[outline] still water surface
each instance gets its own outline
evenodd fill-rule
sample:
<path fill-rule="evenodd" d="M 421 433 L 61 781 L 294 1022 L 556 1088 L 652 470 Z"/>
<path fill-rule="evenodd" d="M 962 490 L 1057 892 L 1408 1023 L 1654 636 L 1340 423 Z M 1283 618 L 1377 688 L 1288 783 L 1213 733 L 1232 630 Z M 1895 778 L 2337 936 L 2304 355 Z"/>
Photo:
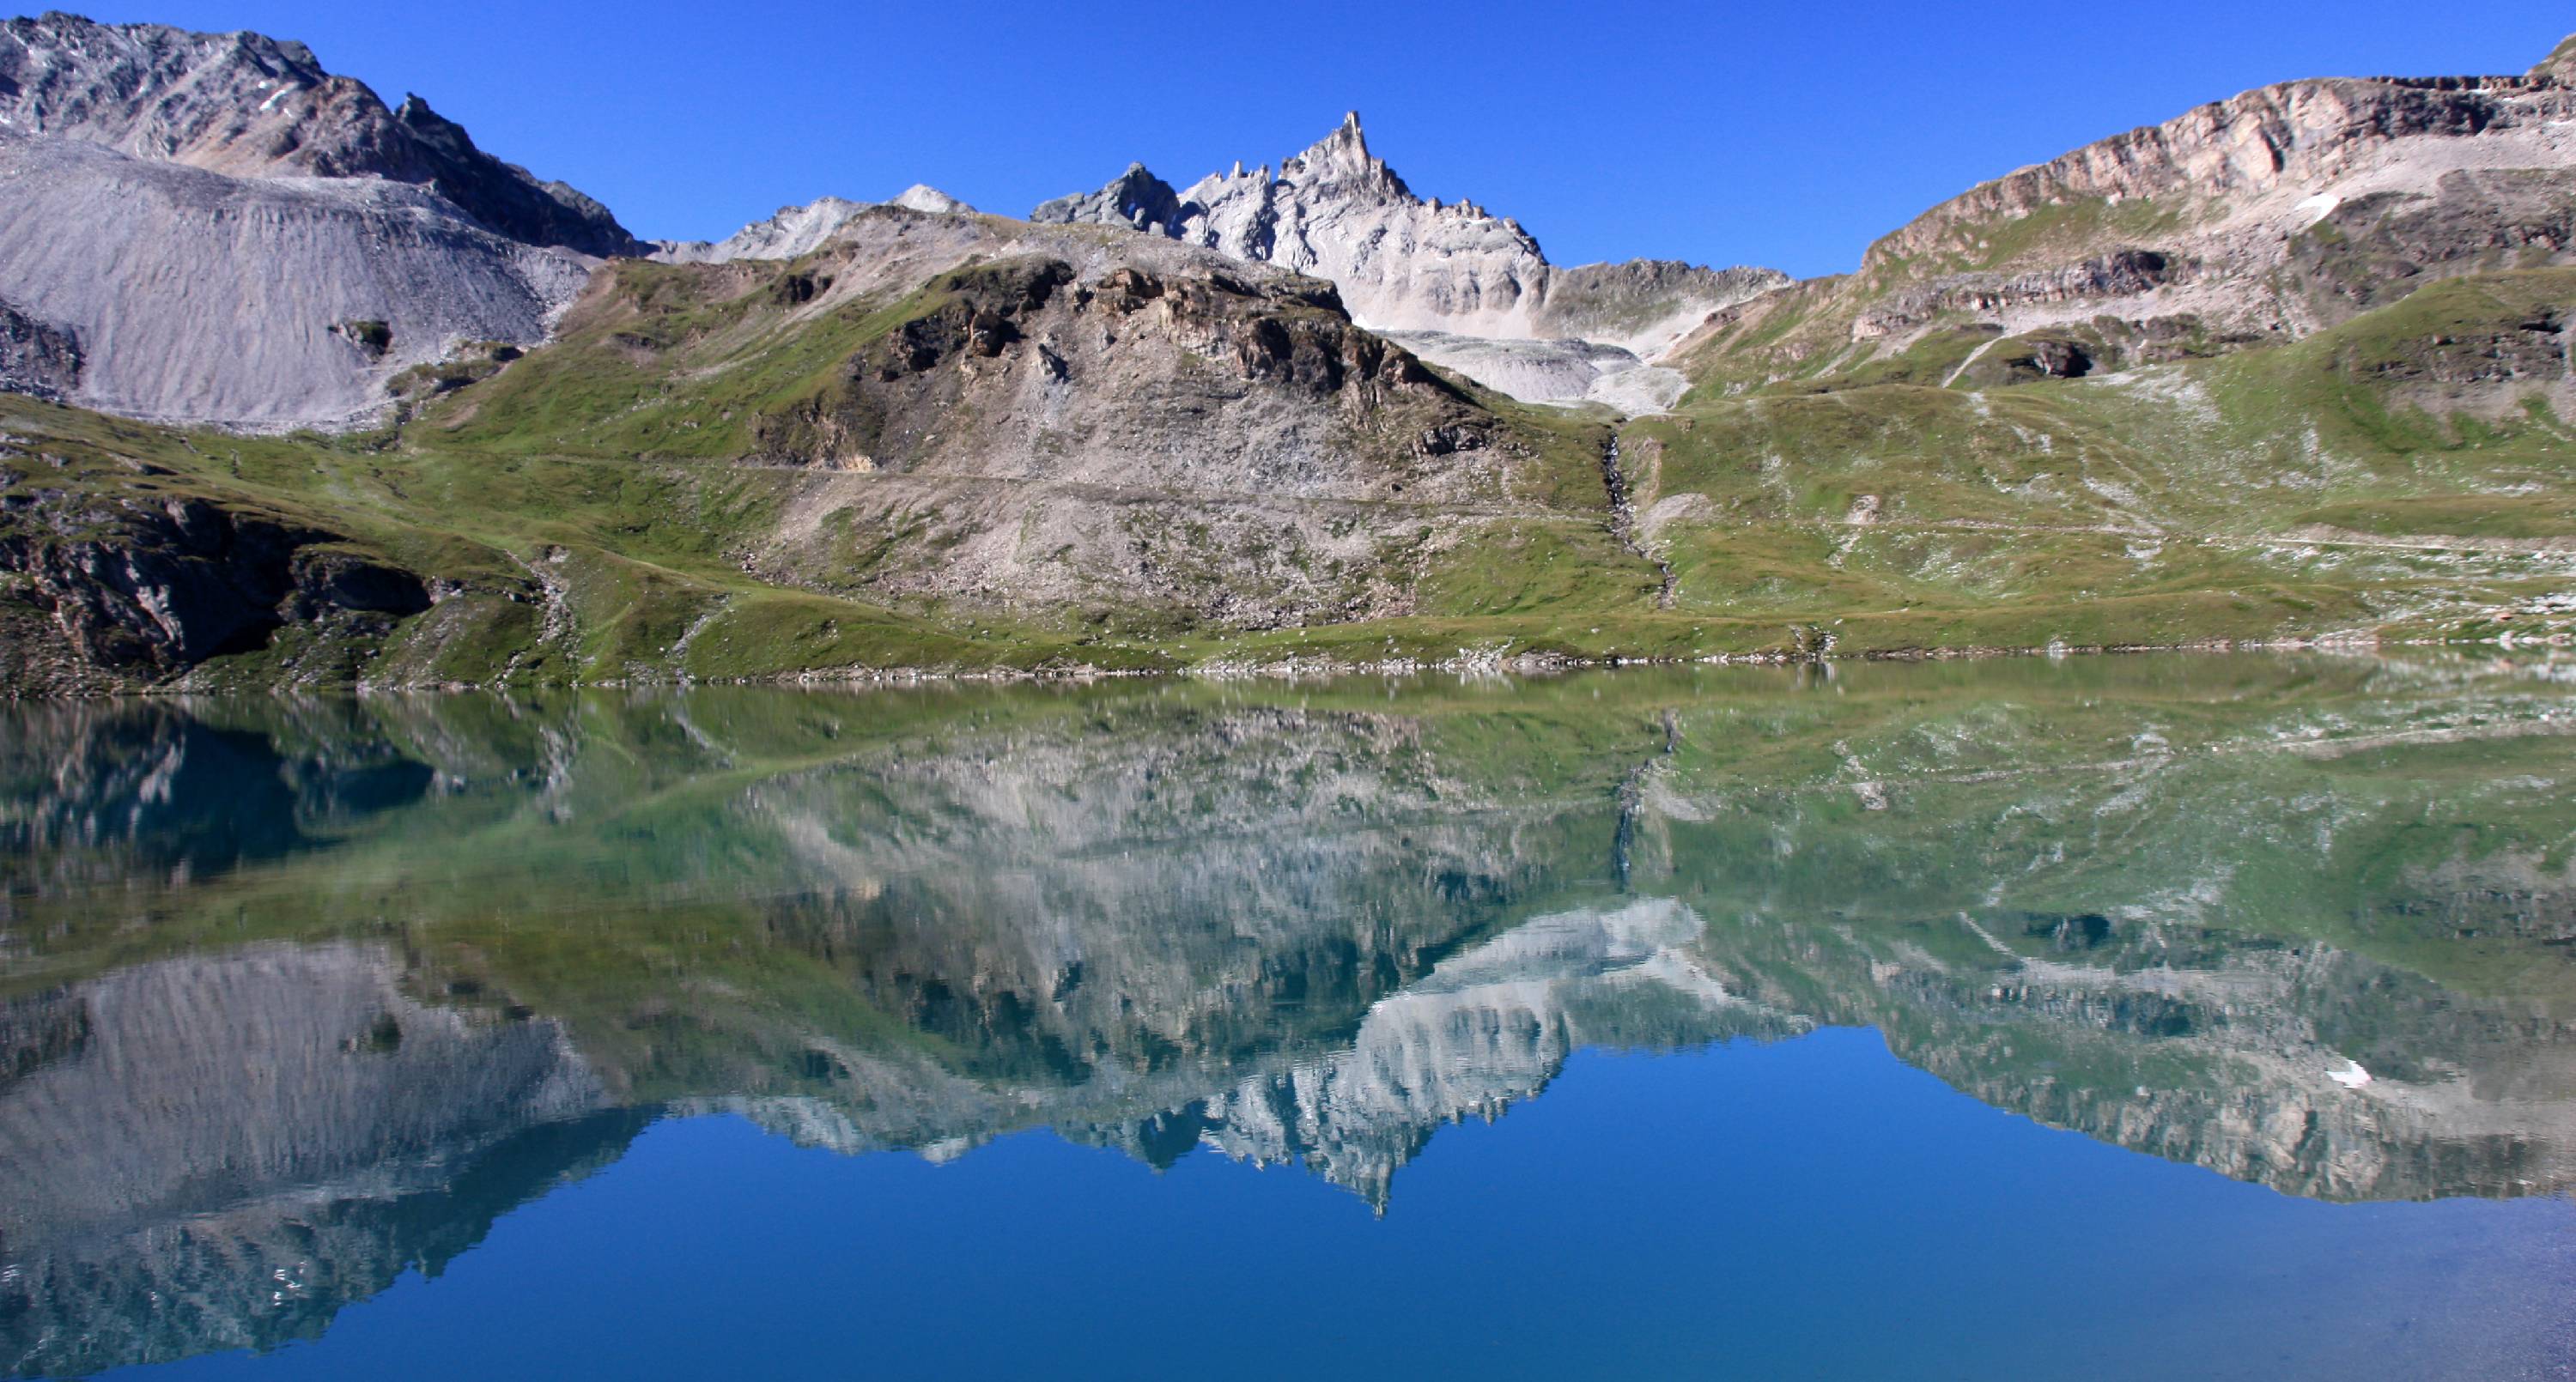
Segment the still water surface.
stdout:
<path fill-rule="evenodd" d="M 2576 683 L 2550 664 L 2158 657 L 1465 682 L 163 701 L 0 709 L 0 1374 L 155 1377 L 1003 1377 L 2490 1378 L 2571 1376 L 2576 1339 Z"/>

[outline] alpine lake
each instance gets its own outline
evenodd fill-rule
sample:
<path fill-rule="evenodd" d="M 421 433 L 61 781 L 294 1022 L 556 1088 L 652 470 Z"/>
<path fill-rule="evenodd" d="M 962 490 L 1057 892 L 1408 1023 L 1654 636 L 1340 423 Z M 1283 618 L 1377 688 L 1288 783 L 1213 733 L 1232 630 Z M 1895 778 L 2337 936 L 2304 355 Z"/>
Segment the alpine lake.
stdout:
<path fill-rule="evenodd" d="M 112 700 L 0 705 L 0 1375 L 153 1378 L 2539 1378 L 2576 1371 L 2576 665 L 2427 655 L 2173 655 L 1388 679 Z"/>

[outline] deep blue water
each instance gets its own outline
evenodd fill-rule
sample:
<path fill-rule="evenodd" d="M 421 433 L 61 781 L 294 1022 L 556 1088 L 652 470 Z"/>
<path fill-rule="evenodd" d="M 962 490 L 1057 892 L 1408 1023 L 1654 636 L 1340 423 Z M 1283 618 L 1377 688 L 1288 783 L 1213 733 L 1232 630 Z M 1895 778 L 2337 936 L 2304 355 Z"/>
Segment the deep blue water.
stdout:
<path fill-rule="evenodd" d="M 1737 1042 L 1686 1054 L 1577 1056 L 1547 1094 L 1497 1121 L 1444 1128 L 1411 1166 L 1386 1218 L 1318 1179 L 1198 1152 L 1164 1172 L 1039 1131 L 1011 1135 L 951 1163 L 803 1150 L 734 1117 L 659 1122 L 612 1169 L 514 1212 L 435 1282 L 414 1276 L 342 1316 L 323 1341 L 133 1373 L 185 1378 L 1232 1376 L 1236 1377 L 2303 1378 L 2565 1375 L 2576 1341 L 2564 1288 L 2576 1282 L 2576 1208 L 2566 1201 L 2315 1204 L 1994 1111 L 1899 1063 L 1869 1031 L 1829 1031 L 1782 1043 Z"/>

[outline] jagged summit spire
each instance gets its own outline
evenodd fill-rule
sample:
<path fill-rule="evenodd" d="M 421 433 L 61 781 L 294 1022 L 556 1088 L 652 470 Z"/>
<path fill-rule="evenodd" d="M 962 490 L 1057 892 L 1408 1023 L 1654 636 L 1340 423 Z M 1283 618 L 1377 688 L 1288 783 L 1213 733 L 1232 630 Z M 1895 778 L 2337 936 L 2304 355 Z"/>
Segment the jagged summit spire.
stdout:
<path fill-rule="evenodd" d="M 1316 161 L 1318 155 L 1329 152 L 1349 155 L 1361 160 L 1369 159 L 1365 135 L 1358 112 L 1351 110 L 1334 130 L 1300 156 L 1305 161 Z"/>
<path fill-rule="evenodd" d="M 1386 164 L 1369 153 L 1359 113 L 1351 110 L 1335 130 L 1301 154 L 1285 161 L 1280 169 L 1282 178 L 1368 184 L 1395 197 L 1412 197 L 1410 190 Z"/>

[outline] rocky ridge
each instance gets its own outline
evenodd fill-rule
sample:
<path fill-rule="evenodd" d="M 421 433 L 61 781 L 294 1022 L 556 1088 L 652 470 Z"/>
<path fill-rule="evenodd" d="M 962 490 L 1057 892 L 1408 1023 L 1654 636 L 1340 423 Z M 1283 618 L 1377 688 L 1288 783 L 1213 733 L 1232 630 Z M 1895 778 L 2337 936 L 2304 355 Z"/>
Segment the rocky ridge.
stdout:
<path fill-rule="evenodd" d="M 1096 192 L 1057 199 L 1035 208 L 1030 219 L 1044 223 L 1117 225 L 1219 250 L 1235 259 L 1274 264 L 1334 282 L 1360 325 L 1405 336 L 1425 356 L 1526 401 L 1646 401 L 1680 391 L 1668 382 L 1629 380 L 1610 391 L 1600 384 L 1652 362 L 1711 312 L 1788 283 L 1786 276 L 1761 268 L 1714 270 L 1664 262 L 1556 268 L 1520 223 L 1471 203 L 1421 198 L 1369 148 L 1356 112 L 1328 137 L 1278 166 L 1213 174 L 1177 192 L 1139 163 Z"/>
<path fill-rule="evenodd" d="M 742 569 L 781 584 L 882 598 L 957 597 L 1105 610 L 1167 608 L 1236 627 L 1390 613 L 1413 606 L 1413 572 L 1489 521 L 1542 515 L 1536 437 L 1469 399 L 1407 351 L 1355 326 L 1330 283 L 1180 244 L 1102 231 L 879 206 L 855 209 L 819 249 L 788 264 L 749 258 L 711 264 L 612 266 L 564 316 L 557 343 L 457 402 L 456 436 L 512 433 L 519 415 L 594 374 L 631 378 L 638 363 L 677 377 L 737 377 L 814 339 L 842 340 L 856 322 L 883 322 L 883 335 L 848 338 L 829 376 L 729 412 L 734 446 L 710 439 L 706 410 L 668 389 L 639 395 L 612 450 L 693 454 L 802 471 L 774 529 L 741 552 Z M 1420 523 L 1426 504 L 1466 519 L 1442 534 Z M 603 439 L 567 436 L 558 444 L 580 450 Z"/>
<path fill-rule="evenodd" d="M 564 184 L 539 179 L 478 149 L 464 129 L 438 115 L 416 94 L 391 109 L 361 82 L 327 72 L 306 46 L 249 32 L 204 35 L 155 24 L 104 25 L 59 12 L 0 23 L 0 124 L 15 133 L 91 143 L 144 162 L 169 162 L 239 178 L 380 179 L 426 187 L 488 231 L 526 244 L 558 247 L 593 256 L 634 255 L 644 248 L 602 205 Z"/>
<path fill-rule="evenodd" d="M 383 637 L 398 620 L 430 608 L 431 592 L 416 575 L 339 548 L 339 535 L 273 517 L 180 498 L 155 504 L 133 500 L 114 504 L 46 506 L 47 535 L 0 528 L 0 570 L 21 575 L 26 600 L 49 616 L 77 660 L 106 673 L 156 678 L 177 674 L 212 657 L 258 647 L 286 625 L 331 626 L 342 635 Z"/>
<path fill-rule="evenodd" d="M 655 241 L 651 258 L 671 263 L 724 263 L 736 260 L 792 260 L 817 251 L 861 213 L 873 206 L 882 205 L 931 214 L 975 214 L 975 208 L 925 184 L 916 184 L 885 203 L 868 203 L 827 196 L 808 204 L 783 207 L 767 220 L 751 224 L 724 241 Z"/>
<path fill-rule="evenodd" d="M 2446 276 L 2576 263 L 2576 89 L 2561 55 L 2520 76 L 2319 78 L 2260 87 L 1991 180 L 1929 210 L 1871 246 L 1858 272 L 1724 311 L 1682 350 L 1700 376 L 1736 385 L 1856 370 L 1947 334 L 1982 333 L 2025 361 L 2050 342 L 2080 373 L 2301 338 Z M 2042 360 L 2024 378 L 2066 373 Z M 2167 343 L 2142 353 L 2125 347 L 2140 339 Z"/>
<path fill-rule="evenodd" d="M 1899 236 L 1863 272 L 1697 309 L 1775 280 L 1655 262 L 1557 269 L 1509 219 L 1417 196 L 1349 125 L 1274 173 L 1238 170 L 1177 190 L 1140 168 L 1032 224 L 970 213 L 935 193 L 791 209 L 727 241 L 605 263 L 567 247 L 526 193 L 580 220 L 580 204 L 517 177 L 418 105 L 389 110 L 289 45 L 52 18 L 13 28 L 19 86 L 0 160 L 0 383 L 70 408 L 0 398 L 0 684 L 22 692 L 287 682 L 440 685 L 559 680 L 1448 665 L 1504 660 L 1912 655 L 1925 649 L 2162 646 L 2241 638 L 2569 637 L 2560 419 L 2576 406 L 2563 325 L 2576 308 L 2563 55 L 2526 78 L 2294 82 L 1983 190 Z M 390 430 L 262 444 L 116 421 L 218 419 L 242 431 L 390 419 Z M 1455 371 L 1523 397 L 1608 403 L 1631 421 L 1513 407 Z M 389 575 L 394 606 L 343 581 L 321 566 Z M 1658 367 L 1636 357 L 1694 318 L 1703 328 Z M 1987 389 L 2127 372 L 2112 388 Z"/>
<path fill-rule="evenodd" d="M 198 34 L 157 25 L 105 25 L 53 12 L 0 25 L 0 280 L 11 315 L 0 335 L 0 376 L 41 395 L 138 418 L 274 427 L 364 419 L 387 406 L 384 382 L 408 368 L 442 359 L 466 341 L 539 342 L 598 257 L 646 250 L 591 198 L 493 158 L 416 96 L 391 109 L 362 83 L 328 73 L 304 46 L 248 33 Z"/>

